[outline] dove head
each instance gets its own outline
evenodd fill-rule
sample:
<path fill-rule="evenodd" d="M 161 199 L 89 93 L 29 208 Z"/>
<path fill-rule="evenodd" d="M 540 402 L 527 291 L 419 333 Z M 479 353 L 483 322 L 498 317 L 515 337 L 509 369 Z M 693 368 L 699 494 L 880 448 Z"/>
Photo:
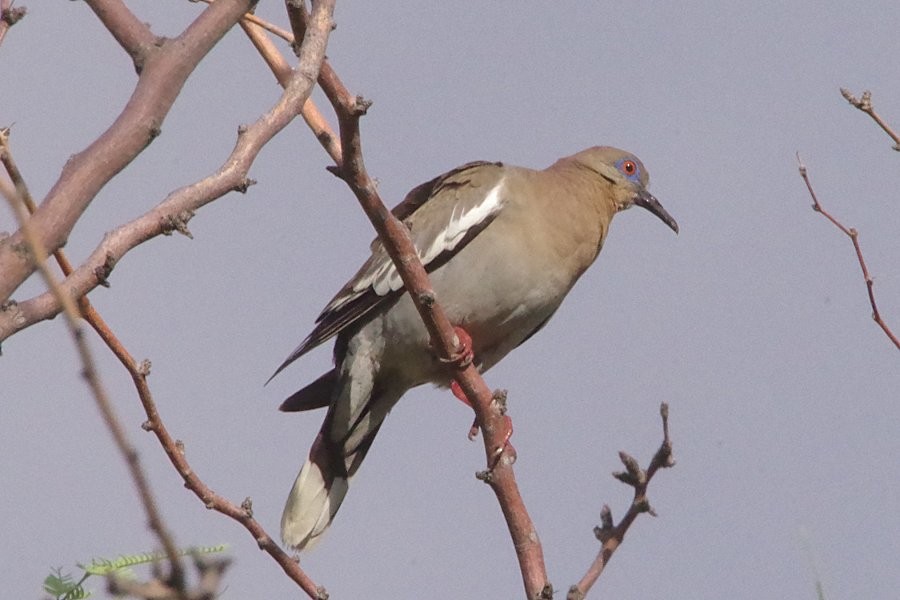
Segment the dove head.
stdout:
<path fill-rule="evenodd" d="M 610 192 L 617 211 L 625 210 L 634 205 L 641 206 L 656 216 L 678 234 L 679 229 L 676 221 L 647 189 L 649 182 L 649 174 L 641 161 L 631 153 L 616 148 L 605 146 L 597 146 L 579 152 L 568 159 L 591 171 L 608 183 Z"/>

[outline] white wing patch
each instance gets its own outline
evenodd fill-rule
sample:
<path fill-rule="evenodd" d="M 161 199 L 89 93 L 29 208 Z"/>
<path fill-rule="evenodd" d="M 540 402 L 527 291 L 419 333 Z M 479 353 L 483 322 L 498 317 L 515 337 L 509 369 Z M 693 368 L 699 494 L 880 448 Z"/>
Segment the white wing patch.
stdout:
<path fill-rule="evenodd" d="M 444 252 L 451 251 L 463 240 L 469 231 L 497 213 L 503 206 L 502 190 L 505 181 L 501 179 L 485 196 L 482 201 L 466 209 L 458 204 L 454 207 L 449 220 L 443 230 L 439 232 L 425 251 L 417 245 L 418 256 L 426 266 Z M 370 287 L 381 297 L 399 289 L 403 286 L 402 280 L 393 262 L 387 256 L 385 261 L 367 275 L 360 278 L 352 288 L 353 293 L 341 299 L 340 305 L 363 293 Z"/>
<path fill-rule="evenodd" d="M 418 249 L 422 262 L 427 265 L 443 252 L 453 250 L 465 236 L 470 229 L 478 225 L 498 212 L 503 203 L 501 196 L 504 180 L 502 179 L 490 191 L 481 202 L 466 210 L 458 205 L 454 207 L 450 220 L 443 232 L 443 235 L 438 235 L 424 254 Z"/>

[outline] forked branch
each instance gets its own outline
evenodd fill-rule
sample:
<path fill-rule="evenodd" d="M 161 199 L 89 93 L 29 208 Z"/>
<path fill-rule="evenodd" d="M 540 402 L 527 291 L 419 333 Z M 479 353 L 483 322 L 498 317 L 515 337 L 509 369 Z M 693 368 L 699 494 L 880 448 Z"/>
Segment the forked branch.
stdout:
<path fill-rule="evenodd" d="M 646 513 L 656 516 L 647 496 L 647 491 L 650 481 L 659 469 L 673 467 L 675 463 L 673 457 L 668 425 L 669 408 L 667 402 L 660 405 L 660 415 L 662 420 L 663 440 L 646 470 L 642 469 L 636 459 L 624 452 L 619 453 L 620 459 L 625 467 L 625 471 L 612 473 L 615 478 L 635 489 L 633 499 L 627 512 L 618 524 L 614 524 L 611 510 L 607 504 L 601 508 L 601 524 L 594 529 L 595 536 L 601 543 L 601 548 L 595 560 L 579 583 L 570 587 L 566 600 L 583 600 L 588 592 L 602 573 L 611 558 L 624 539 L 625 535 L 639 514 Z"/>

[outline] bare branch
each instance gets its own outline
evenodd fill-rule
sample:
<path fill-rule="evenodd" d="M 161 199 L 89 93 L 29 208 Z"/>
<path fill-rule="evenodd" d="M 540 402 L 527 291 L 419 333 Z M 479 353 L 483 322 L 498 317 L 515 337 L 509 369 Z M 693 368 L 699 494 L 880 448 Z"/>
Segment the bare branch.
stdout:
<path fill-rule="evenodd" d="M 264 26 L 257 23 L 260 19 L 251 20 L 249 15 L 241 20 L 240 25 L 277 79 L 280 85 L 284 86 L 289 78 L 292 71 L 288 63 L 269 38 L 261 29 L 271 30 L 274 26 L 268 25 Z M 312 99 L 308 98 L 301 111 L 302 117 L 315 136 L 335 162 L 339 162 L 342 152 L 339 139 L 327 122 Z M 293 45 L 293 36 L 287 32 L 283 32 L 286 36 L 286 40 Z"/>
<path fill-rule="evenodd" d="M 65 293 L 50 271 L 46 261 L 47 255 L 30 223 L 30 211 L 33 207 L 24 181 L 12 158 L 8 143 L 9 129 L 2 129 L 0 133 L 0 156 L 15 186 L 17 193 L 10 194 L 4 187 L 4 195 L 16 215 L 28 250 L 32 255 L 37 268 L 54 298 L 63 308 L 66 324 L 75 343 L 82 365 L 82 373 L 119 451 L 123 457 L 136 487 L 150 526 L 163 548 L 171 565 L 170 582 L 175 589 L 182 590 L 184 583 L 184 573 L 177 547 L 160 514 L 148 480 L 140 462 L 139 455 L 129 439 L 114 409 L 98 373 L 89 347 L 86 342 L 82 322 L 82 316 L 72 297 Z"/>
<path fill-rule="evenodd" d="M 184 480 L 185 486 L 197 496 L 208 509 L 215 510 L 237 521 L 250 532 L 260 549 L 268 553 L 282 568 L 287 575 L 293 580 L 312 598 L 320 598 L 323 590 L 313 582 L 300 567 L 296 560 L 283 551 L 257 520 L 253 519 L 252 502 L 248 497 L 239 506 L 213 491 L 196 473 L 186 458 L 184 444 L 172 436 L 163 422 L 146 379 L 150 372 L 149 360 L 136 361 L 92 306 L 84 299 L 86 305 L 85 316 L 110 349 L 125 367 L 131 376 L 147 418 L 142 427 L 156 436 L 171 463 Z"/>
<path fill-rule="evenodd" d="M 842 95 L 850 104 L 871 117 L 894 142 L 892 148 L 896 151 L 900 151 L 900 138 L 896 132 L 875 112 L 871 100 L 871 92 L 866 89 L 858 100 L 847 88 L 841 88 L 840 91 Z"/>
<path fill-rule="evenodd" d="M 304 48 L 304 56 L 277 104 L 251 126 L 240 129 L 235 148 L 217 172 L 202 180 L 173 192 L 162 202 L 141 216 L 109 232 L 95 250 L 65 281 L 65 288 L 73 298 L 79 298 L 99 285 L 103 285 L 118 262 L 128 251 L 151 238 L 174 231 L 186 232 L 186 225 L 197 209 L 231 191 L 242 191 L 253 182 L 246 177 L 249 169 L 262 147 L 287 125 L 305 106 L 318 72 L 316 60 L 324 55 L 327 34 L 320 34 L 317 29 L 311 29 L 308 43 L 309 53 Z M 55 316 L 61 307 L 52 294 L 47 293 L 14 305 L 9 304 L 0 313 L 0 341 L 37 322 Z M 0 249 L 11 240 L 7 239 L 0 242 Z"/>
<path fill-rule="evenodd" d="M 601 511 L 601 525 L 595 527 L 594 532 L 597 538 L 602 543 L 599 553 L 580 582 L 569 589 L 566 600 L 583 600 L 588 592 L 602 573 L 611 558 L 624 539 L 626 533 L 639 514 L 646 513 L 656 516 L 647 497 L 647 489 L 656 472 L 662 468 L 669 468 L 675 465 L 672 453 L 672 445 L 669 435 L 668 422 L 669 408 L 667 403 L 661 403 L 660 410 L 663 432 L 663 440 L 646 470 L 641 469 L 636 460 L 624 452 L 620 452 L 620 458 L 627 471 L 613 473 L 614 477 L 634 488 L 633 500 L 626 514 L 618 524 L 614 525 L 611 511 L 608 505 L 604 505 Z"/>
<path fill-rule="evenodd" d="M 216 174 L 196 184 L 175 192 L 163 203 L 142 217 L 118 230 L 120 245 L 110 243 L 111 237 L 107 237 L 92 257 L 106 249 L 118 252 L 118 257 L 138 242 L 134 235 L 151 232 L 155 235 L 178 226 L 176 220 L 183 229 L 185 219 L 180 216 L 192 210 L 175 211 L 184 206 L 196 208 L 233 189 L 247 184 L 246 172 L 261 147 L 296 116 L 311 91 L 324 55 L 332 23 L 334 0 L 322 0 L 314 3 L 311 25 L 303 41 L 300 64 L 286 81 L 285 91 L 277 104 L 251 126 L 240 131 L 237 145 L 228 160 Z M 50 300 L 58 306 L 72 303 L 72 297 L 79 297 L 84 316 L 131 375 L 147 417 L 143 428 L 155 434 L 173 465 L 185 481 L 185 485 L 199 497 L 207 508 L 213 509 L 238 521 L 252 534 L 260 548 L 270 554 L 288 575 L 312 598 L 327 598 L 327 593 L 307 576 L 292 557 L 285 553 L 253 517 L 251 500 L 247 498 L 239 506 L 218 495 L 205 484 L 193 470 L 185 457 L 183 444 L 171 436 L 161 418 L 147 383 L 150 367 L 149 361 L 137 362 L 85 297 L 77 289 L 68 294 L 62 293 Z M 99 278 L 91 268 L 91 259 L 75 272 L 60 250 L 58 256 L 69 285 L 81 278 Z M 111 267 L 117 257 L 107 253 L 104 267 Z M 132 450 L 127 456 L 129 462 L 138 455 Z M 19 306 L 27 313 L 28 307 Z M 103 278 L 109 273 L 103 270 Z"/>
<path fill-rule="evenodd" d="M 801 160 L 798 152 L 797 157 L 800 175 L 806 185 L 813 202 L 812 209 L 826 218 L 843 233 L 851 239 L 866 285 L 869 300 L 872 310 L 872 318 L 880 327 L 895 346 L 900 350 L 900 340 L 894 334 L 881 316 L 877 306 L 874 291 L 874 280 L 868 270 L 859 242 L 859 234 L 855 228 L 849 228 L 844 225 L 822 207 L 812 187 L 805 164 Z"/>
<path fill-rule="evenodd" d="M 42 246 L 50 252 L 62 247 L 78 219 L 102 187 L 133 160 L 159 133 L 163 121 L 188 77 L 203 57 L 252 5 L 253 0 L 219 0 L 207 9 L 177 38 L 166 41 L 149 52 L 136 87 L 125 108 L 110 127 L 94 142 L 67 162 L 59 178 L 30 220 Z M 24 242 L 21 229 L 0 242 L 0 304 L 5 303 L 10 296 L 36 268 L 32 258 L 16 250 Z M 97 4 L 105 6 L 115 4 L 117 0 L 105 0 Z"/>

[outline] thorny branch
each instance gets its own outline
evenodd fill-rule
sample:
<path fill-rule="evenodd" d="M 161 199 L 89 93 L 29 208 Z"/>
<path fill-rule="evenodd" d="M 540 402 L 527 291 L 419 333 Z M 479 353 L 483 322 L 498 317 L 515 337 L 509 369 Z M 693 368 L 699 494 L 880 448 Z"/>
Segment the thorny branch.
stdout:
<path fill-rule="evenodd" d="M 196 208 L 232 190 L 245 188 L 248 183 L 246 172 L 259 150 L 299 113 L 316 80 L 333 23 L 334 0 L 314 1 L 309 27 L 298 50 L 300 65 L 284 81 L 285 91 L 278 103 L 254 124 L 241 130 L 236 147 L 220 171 L 202 181 L 172 193 L 160 206 L 108 236 L 87 262 L 74 271 L 60 250 L 56 255 L 67 277 L 65 284 L 70 292 L 63 294 L 59 285 L 47 297 L 35 299 L 51 304 L 44 317 L 51 316 L 78 298 L 85 317 L 131 374 L 147 416 L 143 428 L 154 433 L 186 484 L 207 506 L 235 519 L 251 532 L 260 548 L 268 552 L 291 578 L 312 598 L 327 598 L 327 593 L 306 576 L 294 559 L 285 553 L 252 516 L 252 505 L 249 497 L 239 506 L 216 494 L 196 475 L 185 458 L 183 444 L 172 437 L 162 422 L 146 381 L 150 369 L 149 361 L 136 361 L 84 296 L 87 290 L 103 283 L 116 260 L 131 248 L 155 235 L 176 229 L 187 234 L 186 223 Z M 149 34 L 149 29 L 135 28 L 135 20 L 118 0 L 91 0 L 90 5 L 124 48 L 134 57 L 142 47 L 140 38 Z M 31 300 L 14 307 L 4 306 L 4 312 L 14 315 L 15 331 L 37 320 L 26 318 Z M 20 232 L 24 235 L 33 231 L 36 219 L 25 215 Z M 197 24 L 210 19 L 206 10 L 189 29 L 204 29 Z M 130 465 L 137 460 L 137 453 L 129 447 L 125 459 Z M 87 289 L 79 290 L 72 280 L 80 274 Z M 117 421 L 113 415 L 107 415 L 107 423 L 115 433 Z M 213 9 L 220 14 L 219 5 L 234 5 L 233 1 L 220 0 Z M 175 556 L 174 543 L 165 544 L 170 558 Z M 0 320 L 0 340 L 14 332 L 3 329 Z M 99 267 L 93 267 L 92 260 L 99 254 L 103 257 Z M 178 558 L 172 558 L 173 569 L 182 572 Z M 43 249 L 40 240 L 32 240 L 34 248 Z M 17 193 L 4 187 L 4 194 L 12 197 Z M 83 332 L 72 333 L 78 341 L 83 338 Z M 11 163 L 8 167 L 11 174 L 17 171 Z M 143 63 L 136 59 L 139 70 Z M 35 267 L 44 263 L 37 259 Z"/>
<path fill-rule="evenodd" d="M 82 314 L 72 297 L 65 293 L 47 265 L 47 254 L 30 222 L 34 207 L 28 188 L 13 158 L 9 145 L 9 129 L 0 129 L 0 160 L 14 185 L 14 190 L 4 189 L 4 195 L 17 218 L 28 250 L 32 255 L 37 268 L 52 294 L 63 308 L 66 324 L 75 343 L 82 366 L 82 375 L 90 390 L 138 491 L 149 525 L 165 551 L 171 568 L 167 584 L 179 591 L 178 597 L 183 598 L 184 582 L 184 572 L 176 544 L 164 523 L 139 457 L 114 409 L 95 365 L 92 353 L 87 343 L 82 323 Z M 71 271 L 71 266 L 59 249 L 57 259 L 64 271 Z M 92 313 L 93 309 L 85 298 L 81 302 L 82 308 Z"/>
<path fill-rule="evenodd" d="M 253 0 L 219 0 L 209 7 L 178 37 L 164 40 L 153 35 L 148 26 L 138 21 L 120 0 L 88 0 L 88 5 L 132 57 L 139 74 L 138 81 L 126 106 L 105 132 L 86 148 L 69 159 L 56 182 L 29 220 L 43 247 L 52 253 L 63 245 L 80 217 L 103 187 L 145 149 L 160 132 L 164 120 L 189 76 L 207 53 L 253 4 Z M 24 233 L 20 230 L 0 242 L 0 303 L 4 303 L 35 269 L 34 261 L 28 256 L 16 251 L 22 244 Z M 0 340 L 16 330 L 9 322 L 0 322 Z M 59 304 L 51 302 L 56 310 L 44 310 L 43 318 L 59 312 Z M 79 298 L 90 287 L 82 282 L 81 290 L 71 295 Z M 104 255 L 99 262 L 99 266 L 106 262 Z M 23 321 L 28 322 L 28 315 L 22 315 Z"/>
<path fill-rule="evenodd" d="M 828 212 L 824 208 L 819 201 L 810 182 L 805 164 L 801 160 L 798 152 L 797 157 L 800 175 L 804 182 L 813 201 L 812 210 L 821 214 L 843 233 L 851 239 L 863 276 L 866 286 L 869 300 L 872 310 L 872 318 L 880 327 L 895 346 L 900 350 L 900 340 L 894 334 L 881 316 L 877 306 L 874 291 L 874 280 L 868 270 L 859 242 L 859 232 L 854 228 L 849 228 L 844 225 Z"/>
<path fill-rule="evenodd" d="M 254 182 L 247 178 L 249 169 L 262 147 L 300 112 L 308 122 L 317 117 L 312 112 L 315 106 L 304 102 L 319 72 L 310 61 L 303 60 L 292 77 L 285 79 L 283 83 L 290 83 L 278 103 L 254 125 L 241 129 L 234 149 L 216 173 L 204 179 L 174 191 L 158 205 L 139 217 L 109 232 L 91 254 L 65 281 L 65 288 L 74 299 L 83 296 L 99 285 L 103 285 L 117 264 L 131 249 L 156 236 L 176 231 L 188 234 L 187 223 L 199 208 L 231 191 L 243 191 Z M 46 293 L 27 300 L 4 305 L 0 313 L 0 341 L 33 324 L 57 315 L 61 307 L 51 294 Z M 14 236 L 0 241 L 0 251 L 16 248 Z M 9 272 L 1 271 L 0 286 L 13 275 Z M 324 53 L 324 36 L 317 36 L 314 42 L 321 45 Z M 38 228 L 37 220 L 40 208 L 33 218 Z M 97 150 L 100 155 L 106 154 L 106 150 Z M 66 178 L 65 172 L 56 187 Z M 224 1 L 218 0 L 211 9 Z"/>

